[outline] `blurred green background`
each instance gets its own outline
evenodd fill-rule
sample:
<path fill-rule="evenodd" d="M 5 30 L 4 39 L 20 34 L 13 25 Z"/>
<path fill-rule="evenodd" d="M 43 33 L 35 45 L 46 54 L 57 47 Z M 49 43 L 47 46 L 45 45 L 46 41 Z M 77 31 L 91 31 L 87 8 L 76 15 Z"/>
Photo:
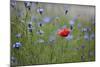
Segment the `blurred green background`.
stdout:
<path fill-rule="evenodd" d="M 26 8 L 23 1 L 17 1 L 15 7 L 10 7 L 11 11 L 11 32 L 11 57 L 15 57 L 15 61 L 13 63 L 11 58 L 11 65 L 19 66 L 28 65 L 46 64 L 63 63 L 81 62 L 94 61 L 95 59 L 95 38 L 93 39 L 90 38 L 90 36 L 93 32 L 95 36 L 95 24 L 94 26 L 95 20 L 95 7 L 93 6 L 81 5 L 63 4 L 51 3 L 33 2 L 32 1 L 30 10 Z M 73 38 L 68 40 L 66 37 L 61 37 L 56 34 L 57 30 L 62 27 L 65 26 L 68 28 L 70 28 L 70 20 L 74 18 L 75 16 L 79 16 L 76 20 L 72 30 L 71 35 L 73 35 Z M 50 22 L 46 23 L 45 22 L 41 28 L 40 26 L 39 28 L 38 23 L 41 22 L 44 17 L 49 17 L 51 18 Z M 19 49 L 13 48 L 13 44 L 17 42 L 21 42 L 22 44 L 22 45 Z M 28 23 L 32 22 L 32 29 L 33 27 L 32 32 L 29 32 L 28 27 Z M 42 15 L 39 13 L 37 11 L 38 8 L 43 8 L 44 10 Z M 43 30 L 45 32 L 41 35 L 37 34 L 38 29 L 39 30 Z M 88 33 L 89 39 L 89 40 L 84 39 L 84 37 L 85 33 Z M 90 30 L 86 32 L 83 32 L 82 33 L 82 29 L 83 29 L 88 27 Z M 19 33 L 23 36 L 20 38 L 16 38 L 16 34 L 18 34 Z M 35 20 L 31 21 L 32 17 L 35 17 Z M 65 12 L 67 9 L 69 13 L 65 14 Z M 80 28 L 79 26 L 78 28 L 78 24 L 81 24 Z M 50 41 L 50 38 L 52 39 L 55 41 Z M 39 42 L 41 40 L 44 42 Z M 82 47 L 83 45 L 84 47 L 84 48 Z"/>

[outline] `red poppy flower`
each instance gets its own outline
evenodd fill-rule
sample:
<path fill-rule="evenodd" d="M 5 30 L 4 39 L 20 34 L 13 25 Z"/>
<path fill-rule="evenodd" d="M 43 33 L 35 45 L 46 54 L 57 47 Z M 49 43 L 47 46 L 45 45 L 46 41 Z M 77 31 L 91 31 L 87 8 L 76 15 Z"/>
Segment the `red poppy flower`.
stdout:
<path fill-rule="evenodd" d="M 70 31 L 71 30 L 67 28 L 63 28 L 58 30 L 57 34 L 62 37 L 67 37 L 69 35 Z"/>

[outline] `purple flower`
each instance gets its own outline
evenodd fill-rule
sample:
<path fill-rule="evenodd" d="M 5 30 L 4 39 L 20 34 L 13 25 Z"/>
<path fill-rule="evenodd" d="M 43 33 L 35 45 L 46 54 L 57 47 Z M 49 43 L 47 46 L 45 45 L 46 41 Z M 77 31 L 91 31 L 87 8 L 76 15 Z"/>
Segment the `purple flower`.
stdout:
<path fill-rule="evenodd" d="M 86 28 L 82 28 L 82 32 L 87 32 L 91 31 L 91 28 L 89 27 L 84 27 Z"/>
<path fill-rule="evenodd" d="M 36 28 L 32 26 L 32 22 L 29 22 L 28 27 L 29 32 L 32 32 L 33 28 L 34 29 Z"/>
<path fill-rule="evenodd" d="M 91 31 L 91 27 L 87 27 L 87 32 L 90 32 Z"/>
<path fill-rule="evenodd" d="M 16 61 L 16 58 L 12 56 L 11 58 L 11 62 L 13 65 Z"/>
<path fill-rule="evenodd" d="M 85 56 L 81 56 L 81 61 L 85 61 Z"/>
<path fill-rule="evenodd" d="M 28 28 L 32 28 L 32 23 L 29 23 L 28 26 Z"/>
<path fill-rule="evenodd" d="M 17 35 L 16 33 L 16 38 L 21 38 L 22 36 L 21 32 L 20 34 L 19 32 Z"/>
<path fill-rule="evenodd" d="M 39 22 L 37 23 L 38 27 L 40 27 L 44 26 L 43 22 Z"/>
<path fill-rule="evenodd" d="M 32 2 L 31 7 L 34 8 L 35 7 L 35 3 Z"/>
<path fill-rule="evenodd" d="M 33 28 L 34 29 L 36 28 L 32 26 L 32 22 L 31 21 L 28 25 L 28 28 L 29 32 L 32 32 Z"/>
<path fill-rule="evenodd" d="M 78 18 L 78 16 L 73 16 L 75 17 L 70 20 L 70 25 L 73 26 Z"/>
<path fill-rule="evenodd" d="M 81 45 L 81 48 L 84 49 L 85 47 L 85 45 Z"/>
<path fill-rule="evenodd" d="M 74 16 L 72 20 L 75 21 L 78 19 L 79 15 L 78 16 Z"/>
<path fill-rule="evenodd" d="M 24 3 L 25 7 L 29 9 L 30 10 L 32 3 L 33 2 L 25 1 Z"/>
<path fill-rule="evenodd" d="M 93 33 L 91 34 L 90 35 L 90 40 L 96 39 L 95 38 L 95 34 Z"/>
<path fill-rule="evenodd" d="M 82 28 L 82 32 L 87 32 L 87 28 Z"/>
<path fill-rule="evenodd" d="M 31 19 L 32 22 L 35 22 L 36 21 L 36 17 L 34 16 L 32 16 Z"/>
<path fill-rule="evenodd" d="M 75 23 L 78 17 L 79 16 L 75 16 L 74 18 L 69 21 L 70 27 L 71 31 L 72 30 Z"/>
<path fill-rule="evenodd" d="M 37 10 L 37 12 L 41 14 L 42 16 L 42 14 L 44 10 L 44 9 L 39 7 Z"/>
<path fill-rule="evenodd" d="M 22 18 L 24 14 L 23 11 L 19 10 L 18 10 L 17 15 L 20 19 L 21 16 Z"/>
<path fill-rule="evenodd" d="M 74 25 L 75 21 L 72 20 L 71 19 L 69 24 L 72 26 Z"/>
<path fill-rule="evenodd" d="M 66 8 L 65 12 L 65 16 L 68 12 L 68 11 Z"/>
<path fill-rule="evenodd" d="M 19 49 L 22 45 L 23 44 L 19 42 L 15 42 L 17 43 L 13 44 L 13 48 L 18 48 Z"/>
<path fill-rule="evenodd" d="M 28 28 L 29 32 L 32 32 L 32 28 Z"/>
<path fill-rule="evenodd" d="M 37 34 L 41 35 L 45 33 L 43 32 L 45 31 L 39 30 L 38 29 Z"/>
<path fill-rule="evenodd" d="M 85 33 L 84 38 L 85 40 L 89 40 L 89 36 L 88 33 Z"/>
<path fill-rule="evenodd" d="M 47 23 L 51 21 L 51 18 L 49 17 L 45 17 L 43 20 L 44 23 Z"/>
<path fill-rule="evenodd" d="M 13 8 L 15 8 L 16 4 L 16 0 L 11 0 L 11 3 L 10 3 Z"/>
<path fill-rule="evenodd" d="M 95 26 L 95 22 L 92 22 L 92 25 Z"/>
<path fill-rule="evenodd" d="M 64 5 L 65 16 L 68 12 L 69 6 L 68 5 Z"/>
<path fill-rule="evenodd" d="M 82 26 L 82 24 L 80 23 L 78 23 L 78 28 L 79 30 Z"/>

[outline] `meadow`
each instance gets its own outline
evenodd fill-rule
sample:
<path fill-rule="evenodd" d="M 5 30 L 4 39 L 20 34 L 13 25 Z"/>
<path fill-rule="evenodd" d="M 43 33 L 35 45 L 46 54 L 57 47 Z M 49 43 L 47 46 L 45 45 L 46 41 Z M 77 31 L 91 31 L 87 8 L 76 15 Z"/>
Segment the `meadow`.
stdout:
<path fill-rule="evenodd" d="M 10 16 L 11 22 L 10 21 L 11 27 L 11 66 L 20 66 L 31 65 L 50 64 L 67 63 L 78 62 L 82 62 L 95 61 L 95 7 L 93 6 L 74 5 L 70 4 L 66 4 L 48 3 L 34 2 L 30 2 L 16 1 L 18 2 L 13 1 L 12 0 L 10 10 L 11 8 L 11 18 Z M 62 37 L 57 34 L 57 31 L 61 28 L 65 27 L 70 29 L 71 28 L 71 24 L 73 28 L 70 34 L 66 37 Z M 72 25 L 70 22 L 73 21 Z M 67 13 L 66 11 L 67 9 Z M 17 47 L 16 45 L 17 43 Z"/>

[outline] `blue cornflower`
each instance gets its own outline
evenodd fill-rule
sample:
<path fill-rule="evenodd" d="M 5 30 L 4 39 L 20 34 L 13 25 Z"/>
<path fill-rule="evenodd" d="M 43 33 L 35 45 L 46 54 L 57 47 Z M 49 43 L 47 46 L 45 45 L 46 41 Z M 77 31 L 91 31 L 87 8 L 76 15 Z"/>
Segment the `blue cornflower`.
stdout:
<path fill-rule="evenodd" d="M 42 15 L 44 11 L 44 9 L 39 7 L 37 10 L 37 12 L 41 14 Z"/>
<path fill-rule="evenodd" d="M 70 29 L 72 30 L 75 23 L 75 20 L 71 19 L 73 20 L 70 20 L 69 25 L 70 23 Z"/>
<path fill-rule="evenodd" d="M 87 32 L 88 31 L 87 28 L 82 28 L 82 32 Z"/>
<path fill-rule="evenodd" d="M 16 61 L 16 58 L 12 56 L 11 58 L 11 62 L 13 65 Z"/>
<path fill-rule="evenodd" d="M 24 3 L 25 7 L 29 9 L 30 11 L 32 3 L 33 2 L 26 1 Z"/>
<path fill-rule="evenodd" d="M 90 32 L 92 30 L 91 27 L 87 27 L 87 32 Z"/>
<path fill-rule="evenodd" d="M 95 22 L 92 22 L 92 25 L 95 26 Z"/>
<path fill-rule="evenodd" d="M 82 55 L 81 57 L 81 61 L 85 61 L 85 56 Z"/>
<path fill-rule="evenodd" d="M 43 22 L 39 22 L 37 23 L 38 27 L 40 27 L 44 26 Z"/>
<path fill-rule="evenodd" d="M 32 28 L 32 23 L 29 23 L 28 26 L 28 28 Z"/>
<path fill-rule="evenodd" d="M 81 23 L 78 23 L 77 27 L 78 25 L 78 29 L 79 29 L 83 26 L 82 25 Z"/>
<path fill-rule="evenodd" d="M 16 33 L 16 38 L 21 38 L 22 36 L 21 32 L 20 34 L 19 32 L 17 35 Z"/>
<path fill-rule="evenodd" d="M 93 33 L 91 34 L 90 35 L 90 40 L 96 39 L 95 38 L 95 34 Z"/>
<path fill-rule="evenodd" d="M 32 23 L 33 22 L 36 22 L 36 17 L 33 15 L 31 18 Z"/>
<path fill-rule="evenodd" d="M 72 30 L 73 28 L 73 27 L 78 17 L 79 16 L 76 16 L 72 19 L 71 19 L 69 23 L 71 27 Z"/>
<path fill-rule="evenodd" d="M 33 2 L 31 2 L 31 7 L 34 8 L 35 7 L 35 3 Z"/>
<path fill-rule="evenodd" d="M 81 48 L 84 49 L 85 47 L 85 45 L 81 45 Z"/>
<path fill-rule="evenodd" d="M 28 28 L 29 32 L 32 32 L 32 28 Z"/>
<path fill-rule="evenodd" d="M 86 28 L 82 28 L 82 32 L 87 32 L 91 31 L 91 27 L 84 27 Z"/>
<path fill-rule="evenodd" d="M 51 21 L 51 18 L 49 17 L 45 17 L 43 20 L 44 23 L 47 23 Z"/>
<path fill-rule="evenodd" d="M 11 2 L 10 3 L 13 8 L 17 7 L 16 6 L 16 0 L 11 0 Z"/>
<path fill-rule="evenodd" d="M 13 44 L 13 48 L 15 48 L 19 49 L 22 45 L 22 43 L 20 42 L 15 42 L 17 43 Z"/>
<path fill-rule="evenodd" d="M 85 40 L 89 40 L 89 34 L 87 33 L 85 33 L 84 38 Z"/>
<path fill-rule="evenodd" d="M 71 19 L 69 24 L 72 26 L 74 26 L 75 21 L 72 20 Z"/>
<path fill-rule="evenodd" d="M 19 18 L 24 16 L 24 14 L 22 10 L 18 10 L 17 13 L 17 15 Z"/>
<path fill-rule="evenodd" d="M 64 5 L 65 16 L 68 12 L 69 8 L 69 6 L 68 5 Z"/>
<path fill-rule="evenodd" d="M 68 11 L 66 8 L 65 12 L 65 16 L 68 12 Z"/>
<path fill-rule="evenodd" d="M 37 34 L 41 35 L 45 33 L 44 32 L 43 30 L 39 30 L 38 29 Z"/>
<path fill-rule="evenodd" d="M 36 28 L 32 26 L 32 22 L 28 23 L 28 28 L 29 32 L 32 32 L 33 28 L 34 29 Z"/>

